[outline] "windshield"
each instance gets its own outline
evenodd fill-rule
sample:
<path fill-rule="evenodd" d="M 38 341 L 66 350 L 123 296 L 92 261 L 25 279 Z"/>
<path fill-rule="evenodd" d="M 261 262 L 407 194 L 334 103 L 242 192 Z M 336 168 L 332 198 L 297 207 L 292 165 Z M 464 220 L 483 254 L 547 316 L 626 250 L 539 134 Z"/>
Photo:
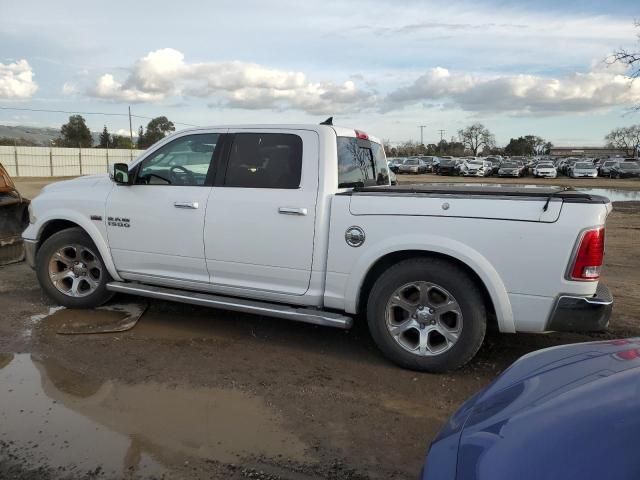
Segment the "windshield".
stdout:
<path fill-rule="evenodd" d="M 543 163 L 545 164 L 540 164 L 539 163 L 538 168 L 553 168 L 555 167 L 551 164 L 549 163 Z"/>
<path fill-rule="evenodd" d="M 639 164 L 635 162 L 624 162 L 626 163 L 621 163 L 620 166 L 623 169 L 638 169 L 640 168 L 640 164 Z"/>
<path fill-rule="evenodd" d="M 518 168 L 518 164 L 514 162 L 506 162 L 502 164 L 502 168 Z"/>
<path fill-rule="evenodd" d="M 586 163 L 576 163 L 575 166 L 576 169 L 592 169 L 594 168 L 592 164 Z"/>
<path fill-rule="evenodd" d="M 446 166 L 450 166 L 455 165 L 455 161 L 454 160 L 446 159 L 442 159 L 440 162 L 440 167 Z"/>
<path fill-rule="evenodd" d="M 383 148 L 380 144 L 367 140 L 350 137 L 337 137 L 338 169 L 338 188 L 348 188 L 378 185 L 390 185 L 389 172 Z"/>
<path fill-rule="evenodd" d="M 416 159 L 408 159 L 405 163 L 405 165 L 418 165 L 419 161 Z"/>

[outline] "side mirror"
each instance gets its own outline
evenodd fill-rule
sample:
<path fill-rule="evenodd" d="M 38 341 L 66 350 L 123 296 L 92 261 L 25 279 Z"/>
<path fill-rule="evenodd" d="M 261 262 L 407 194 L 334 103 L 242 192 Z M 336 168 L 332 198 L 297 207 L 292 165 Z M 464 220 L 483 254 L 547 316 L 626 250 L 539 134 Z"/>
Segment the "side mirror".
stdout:
<path fill-rule="evenodd" d="M 128 164 L 124 163 L 116 163 L 113 167 L 113 171 L 112 180 L 118 184 L 126 185 L 130 184 L 129 172 L 129 168 Z"/>

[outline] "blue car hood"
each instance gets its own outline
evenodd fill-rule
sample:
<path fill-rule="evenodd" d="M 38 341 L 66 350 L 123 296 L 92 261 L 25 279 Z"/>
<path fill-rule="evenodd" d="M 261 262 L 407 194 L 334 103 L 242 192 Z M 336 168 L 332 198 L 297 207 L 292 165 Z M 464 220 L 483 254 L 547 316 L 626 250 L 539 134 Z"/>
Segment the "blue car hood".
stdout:
<path fill-rule="evenodd" d="M 589 479 L 601 478 L 614 479 L 640 478 L 640 457 L 637 442 L 640 432 L 640 339 L 627 339 L 560 346 L 528 354 L 517 361 L 490 385 L 466 403 L 452 419 L 457 419 L 456 435 L 450 436 L 458 440 L 456 475 L 448 478 L 486 480 L 566 479 L 570 478 Z"/>

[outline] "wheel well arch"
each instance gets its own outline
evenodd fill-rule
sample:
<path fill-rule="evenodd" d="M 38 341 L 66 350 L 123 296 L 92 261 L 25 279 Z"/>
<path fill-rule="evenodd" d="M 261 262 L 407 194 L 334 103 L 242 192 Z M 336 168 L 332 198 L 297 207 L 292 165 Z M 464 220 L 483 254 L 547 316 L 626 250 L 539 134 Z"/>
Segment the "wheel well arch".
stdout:
<path fill-rule="evenodd" d="M 60 232 L 60 231 L 72 228 L 83 228 L 76 223 L 69 220 L 61 219 L 55 219 L 51 220 L 44 224 L 40 231 L 38 238 L 38 248 L 49 238 L 56 233 Z"/>
<path fill-rule="evenodd" d="M 435 258 L 447 261 L 463 269 L 480 289 L 488 315 L 487 319 L 490 326 L 497 326 L 496 313 L 493 301 L 486 286 L 480 277 L 470 266 L 458 259 L 449 255 L 437 252 L 418 250 L 402 250 L 386 254 L 381 257 L 371 266 L 366 275 L 360 289 L 357 306 L 357 312 L 361 313 L 365 311 L 369 294 L 377 278 L 387 269 L 391 266 L 401 261 L 413 258 Z"/>

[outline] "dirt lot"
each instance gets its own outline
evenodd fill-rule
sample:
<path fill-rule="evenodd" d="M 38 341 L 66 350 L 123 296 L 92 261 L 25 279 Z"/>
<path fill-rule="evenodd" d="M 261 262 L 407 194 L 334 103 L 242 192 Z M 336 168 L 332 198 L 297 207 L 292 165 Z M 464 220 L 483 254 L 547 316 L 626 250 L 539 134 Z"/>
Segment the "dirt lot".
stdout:
<path fill-rule="evenodd" d="M 23 263 L 0 268 L 0 353 L 0 422 L 0 478 L 163 478 L 364 479 L 417 478 L 428 444 L 444 421 L 467 397 L 485 385 L 520 355 L 547 346 L 599 338 L 640 336 L 640 202 L 617 203 L 608 223 L 605 279 L 616 299 L 611 331 L 600 335 L 556 334 L 542 336 L 490 334 L 476 359 L 462 370 L 444 375 L 420 374 L 396 368 L 381 357 L 361 321 L 349 332 L 152 300 L 135 328 L 118 334 L 62 335 L 55 333 L 70 315 L 81 321 L 91 321 L 97 312 L 68 313 L 62 310 L 45 317 L 54 305 L 42 294 L 32 271 Z M 118 296 L 117 301 L 138 300 Z"/>

